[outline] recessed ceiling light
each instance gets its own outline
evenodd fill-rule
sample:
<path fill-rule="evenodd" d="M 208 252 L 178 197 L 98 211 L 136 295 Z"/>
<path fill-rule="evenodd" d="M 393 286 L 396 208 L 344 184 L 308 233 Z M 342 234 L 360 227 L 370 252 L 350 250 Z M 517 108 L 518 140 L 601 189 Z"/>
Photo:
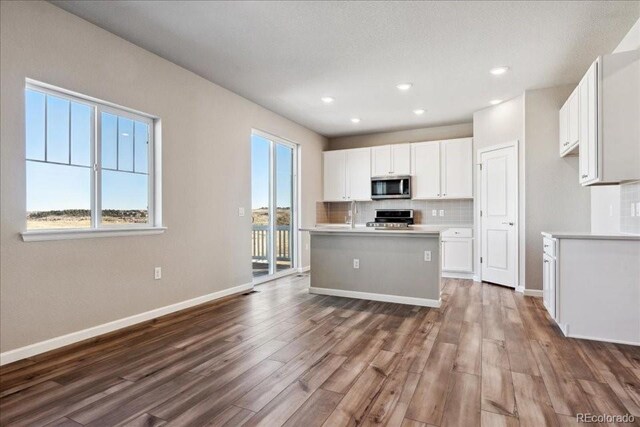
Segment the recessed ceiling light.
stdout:
<path fill-rule="evenodd" d="M 400 91 L 405 91 L 409 90 L 412 86 L 412 83 L 401 83 L 396 85 L 397 89 L 402 90 Z"/>
<path fill-rule="evenodd" d="M 507 72 L 510 68 L 507 66 L 497 66 L 499 67 L 495 67 L 490 70 L 490 73 L 494 75 L 501 75 Z"/>
<path fill-rule="evenodd" d="M 321 98 L 322 102 L 329 104 L 333 103 L 335 99 L 333 97 L 327 96 L 325 96 Z"/>
<path fill-rule="evenodd" d="M 358 123 L 362 120 L 359 118 L 351 118 L 351 122 L 354 123 Z"/>
<path fill-rule="evenodd" d="M 417 109 L 412 111 L 414 112 L 413 113 L 417 115 L 421 115 L 425 113 L 425 110 L 423 109 Z"/>
<path fill-rule="evenodd" d="M 501 103 L 503 101 L 499 99 L 494 99 L 490 101 L 491 106 L 492 105 L 496 105 Z"/>

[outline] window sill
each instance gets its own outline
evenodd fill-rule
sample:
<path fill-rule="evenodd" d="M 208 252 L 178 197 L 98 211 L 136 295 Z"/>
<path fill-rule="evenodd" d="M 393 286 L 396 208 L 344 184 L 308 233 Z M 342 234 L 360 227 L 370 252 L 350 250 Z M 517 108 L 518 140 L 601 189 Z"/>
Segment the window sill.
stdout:
<path fill-rule="evenodd" d="M 116 237 L 163 234 L 167 227 L 131 227 L 133 228 L 110 229 L 106 228 L 102 229 L 72 229 L 50 230 L 33 230 L 22 232 L 21 235 L 24 242 L 59 240 L 65 240 L 108 237 Z"/>

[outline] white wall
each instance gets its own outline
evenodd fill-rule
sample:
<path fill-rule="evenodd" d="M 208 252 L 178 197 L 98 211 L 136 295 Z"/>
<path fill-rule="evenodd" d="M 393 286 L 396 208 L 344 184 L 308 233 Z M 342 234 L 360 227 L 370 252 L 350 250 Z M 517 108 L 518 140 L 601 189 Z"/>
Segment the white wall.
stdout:
<path fill-rule="evenodd" d="M 302 227 L 315 223 L 315 201 L 321 199 L 321 154 L 327 143 L 325 138 L 50 4 L 45 2 L 1 2 L 0 64 L 1 108 L 0 264 L 0 348 L 2 352 L 249 282 L 252 278 L 250 236 L 251 216 L 237 217 L 238 206 L 250 209 L 250 134 L 252 128 L 257 128 L 301 144 Z M 163 153 L 163 216 L 168 230 L 164 235 L 24 243 L 18 234 L 25 229 L 24 86 L 27 77 L 155 115 L 162 119 Z M 154 266 L 163 266 L 162 281 L 153 280 Z M 303 253 L 303 264 L 308 265 L 308 253 Z"/>
<path fill-rule="evenodd" d="M 479 259 L 480 255 L 480 232 L 479 228 L 480 220 L 479 213 L 480 209 L 480 179 L 479 170 L 477 166 L 478 158 L 477 153 L 479 149 L 515 141 L 519 141 L 519 157 L 518 161 L 519 173 L 519 217 L 517 221 L 520 238 L 519 251 L 519 286 L 524 286 L 525 270 L 524 252 L 525 248 L 525 185 L 525 166 L 524 157 L 525 153 L 524 116 L 524 96 L 522 95 L 497 105 L 475 112 L 473 122 L 474 148 L 474 170 L 475 188 L 474 195 L 475 199 L 474 208 L 475 227 L 474 252 L 474 270 L 478 275 L 480 271 Z"/>
<path fill-rule="evenodd" d="M 526 202 L 525 223 L 525 281 L 527 289 L 542 289 L 542 231 L 588 231 L 590 227 L 590 191 L 578 183 L 578 156 L 559 157 L 559 110 L 574 89 L 576 85 L 565 85 L 551 88 L 526 91 L 524 96 L 525 128 L 525 197 Z"/>

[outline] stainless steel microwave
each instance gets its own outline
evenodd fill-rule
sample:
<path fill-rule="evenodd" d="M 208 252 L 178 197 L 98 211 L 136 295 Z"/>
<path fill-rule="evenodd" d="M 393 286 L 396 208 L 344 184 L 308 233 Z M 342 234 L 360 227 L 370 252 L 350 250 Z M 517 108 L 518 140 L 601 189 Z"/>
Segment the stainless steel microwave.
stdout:
<path fill-rule="evenodd" d="M 411 199 L 411 176 L 384 176 L 382 177 L 371 177 L 371 196 L 373 200 L 388 199 Z"/>

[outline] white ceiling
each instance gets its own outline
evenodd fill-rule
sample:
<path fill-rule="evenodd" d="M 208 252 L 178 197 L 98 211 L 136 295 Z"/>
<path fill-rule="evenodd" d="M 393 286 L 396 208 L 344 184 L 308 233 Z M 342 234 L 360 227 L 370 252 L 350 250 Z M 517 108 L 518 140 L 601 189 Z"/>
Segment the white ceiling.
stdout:
<path fill-rule="evenodd" d="M 492 2 L 318 2 L 75 1 L 53 3 L 199 75 L 326 136 L 332 136 L 431 126 L 471 121 L 473 112 L 486 107 L 491 99 L 509 99 L 528 89 L 577 82 L 597 55 L 611 52 L 640 15 L 640 1 Z M 512 71 L 500 77 L 491 76 L 488 69 L 498 65 L 509 65 Z M 413 82 L 413 88 L 404 94 L 394 87 L 401 82 Z M 332 105 L 324 105 L 319 98 L 327 94 L 336 98 Z M 421 117 L 411 113 L 417 107 L 428 110 Z M 359 125 L 350 122 L 351 117 L 361 117 Z"/>

